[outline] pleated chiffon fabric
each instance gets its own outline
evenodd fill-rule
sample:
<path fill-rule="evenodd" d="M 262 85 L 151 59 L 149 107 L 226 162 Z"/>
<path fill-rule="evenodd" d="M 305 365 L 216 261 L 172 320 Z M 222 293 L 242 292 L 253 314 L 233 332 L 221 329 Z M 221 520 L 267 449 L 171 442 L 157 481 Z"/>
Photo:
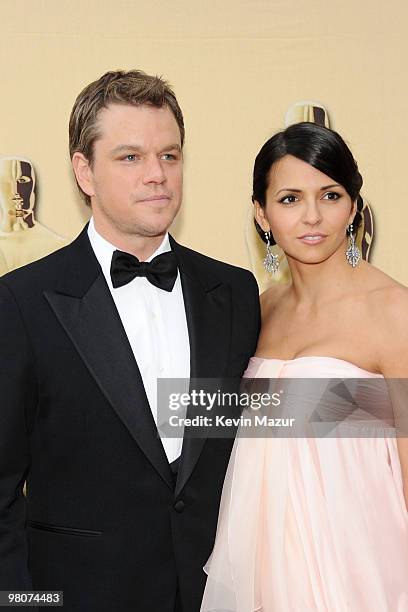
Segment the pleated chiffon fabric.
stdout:
<path fill-rule="evenodd" d="M 389 612 L 408 612 L 408 513 L 404 501 L 401 470 L 393 427 L 387 418 L 392 411 L 388 394 L 384 394 L 384 385 L 367 384 L 382 376 L 364 370 L 349 362 L 334 358 L 306 356 L 290 360 L 252 358 L 245 374 L 247 378 L 328 378 L 359 379 L 359 406 L 364 408 L 351 419 L 339 419 L 337 433 L 328 437 L 276 437 L 248 438 L 237 434 L 223 488 L 215 547 L 205 569 L 208 576 L 201 612 Z M 317 398 L 297 397 L 298 405 L 310 405 Z"/>

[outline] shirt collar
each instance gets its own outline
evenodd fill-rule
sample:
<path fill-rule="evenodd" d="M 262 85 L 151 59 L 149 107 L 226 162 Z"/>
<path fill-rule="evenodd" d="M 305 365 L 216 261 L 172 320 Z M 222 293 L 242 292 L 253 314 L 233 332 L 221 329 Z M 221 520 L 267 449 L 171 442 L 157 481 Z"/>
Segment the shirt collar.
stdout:
<path fill-rule="evenodd" d="M 89 223 L 87 232 L 92 248 L 106 278 L 110 280 L 110 271 L 112 255 L 115 250 L 122 250 L 112 244 L 100 235 L 95 228 L 93 217 L 91 217 Z M 160 245 L 156 250 L 146 261 L 150 261 L 155 257 L 160 254 L 171 250 L 168 233 L 166 233 Z"/>

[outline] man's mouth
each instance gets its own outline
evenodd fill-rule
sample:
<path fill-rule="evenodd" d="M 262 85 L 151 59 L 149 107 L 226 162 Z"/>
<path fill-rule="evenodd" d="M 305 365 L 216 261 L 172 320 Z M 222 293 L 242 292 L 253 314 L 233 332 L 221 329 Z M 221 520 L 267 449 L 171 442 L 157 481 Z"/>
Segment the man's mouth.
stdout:
<path fill-rule="evenodd" d="M 154 194 L 156 195 L 145 197 L 147 198 L 142 198 L 137 201 L 141 202 L 161 202 L 170 200 L 170 196 L 167 194 Z"/>

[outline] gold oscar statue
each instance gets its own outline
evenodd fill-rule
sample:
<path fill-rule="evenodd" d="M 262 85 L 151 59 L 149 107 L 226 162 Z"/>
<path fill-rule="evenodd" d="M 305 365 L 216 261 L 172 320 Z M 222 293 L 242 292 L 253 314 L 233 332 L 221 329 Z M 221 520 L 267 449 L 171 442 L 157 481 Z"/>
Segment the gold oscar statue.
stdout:
<path fill-rule="evenodd" d="M 251 268 L 257 279 L 261 293 L 275 282 L 286 283 L 290 281 L 290 273 L 286 259 L 281 249 L 276 244 L 272 248 L 273 253 L 279 256 L 279 271 L 273 276 L 264 269 L 263 262 L 265 255 L 265 245 L 259 236 L 255 228 L 253 218 L 253 206 L 249 205 L 245 230 L 247 250 Z M 318 102 L 306 100 L 297 102 L 288 109 L 285 118 L 285 127 L 304 121 L 309 121 L 329 128 L 330 124 L 328 114 L 324 106 Z M 374 228 L 372 212 L 368 203 L 364 200 L 361 212 L 362 220 L 356 239 L 356 243 L 360 250 L 363 259 L 368 261 L 370 249 L 372 244 Z"/>
<path fill-rule="evenodd" d="M 30 161 L 19 157 L 2 157 L 0 161 L 0 275 L 43 257 L 67 244 L 68 240 L 58 235 L 37 221 L 34 214 L 36 178 L 33 166 Z"/>

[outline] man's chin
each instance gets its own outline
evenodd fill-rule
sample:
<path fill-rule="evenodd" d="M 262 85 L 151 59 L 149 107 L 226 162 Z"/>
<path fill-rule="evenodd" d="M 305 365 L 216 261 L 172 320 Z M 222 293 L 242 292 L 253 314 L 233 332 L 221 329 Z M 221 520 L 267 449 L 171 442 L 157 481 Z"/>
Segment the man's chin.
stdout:
<path fill-rule="evenodd" d="M 136 233 L 148 237 L 154 237 L 163 236 L 168 230 L 172 224 L 174 220 L 176 215 L 166 215 L 166 217 L 160 218 L 150 219 L 143 222 L 138 221 L 131 229 L 131 233 Z"/>
<path fill-rule="evenodd" d="M 172 222 L 168 223 L 139 225 L 139 224 L 128 228 L 128 233 L 135 235 L 143 236 L 147 238 L 154 238 L 164 236 L 168 230 Z"/>

